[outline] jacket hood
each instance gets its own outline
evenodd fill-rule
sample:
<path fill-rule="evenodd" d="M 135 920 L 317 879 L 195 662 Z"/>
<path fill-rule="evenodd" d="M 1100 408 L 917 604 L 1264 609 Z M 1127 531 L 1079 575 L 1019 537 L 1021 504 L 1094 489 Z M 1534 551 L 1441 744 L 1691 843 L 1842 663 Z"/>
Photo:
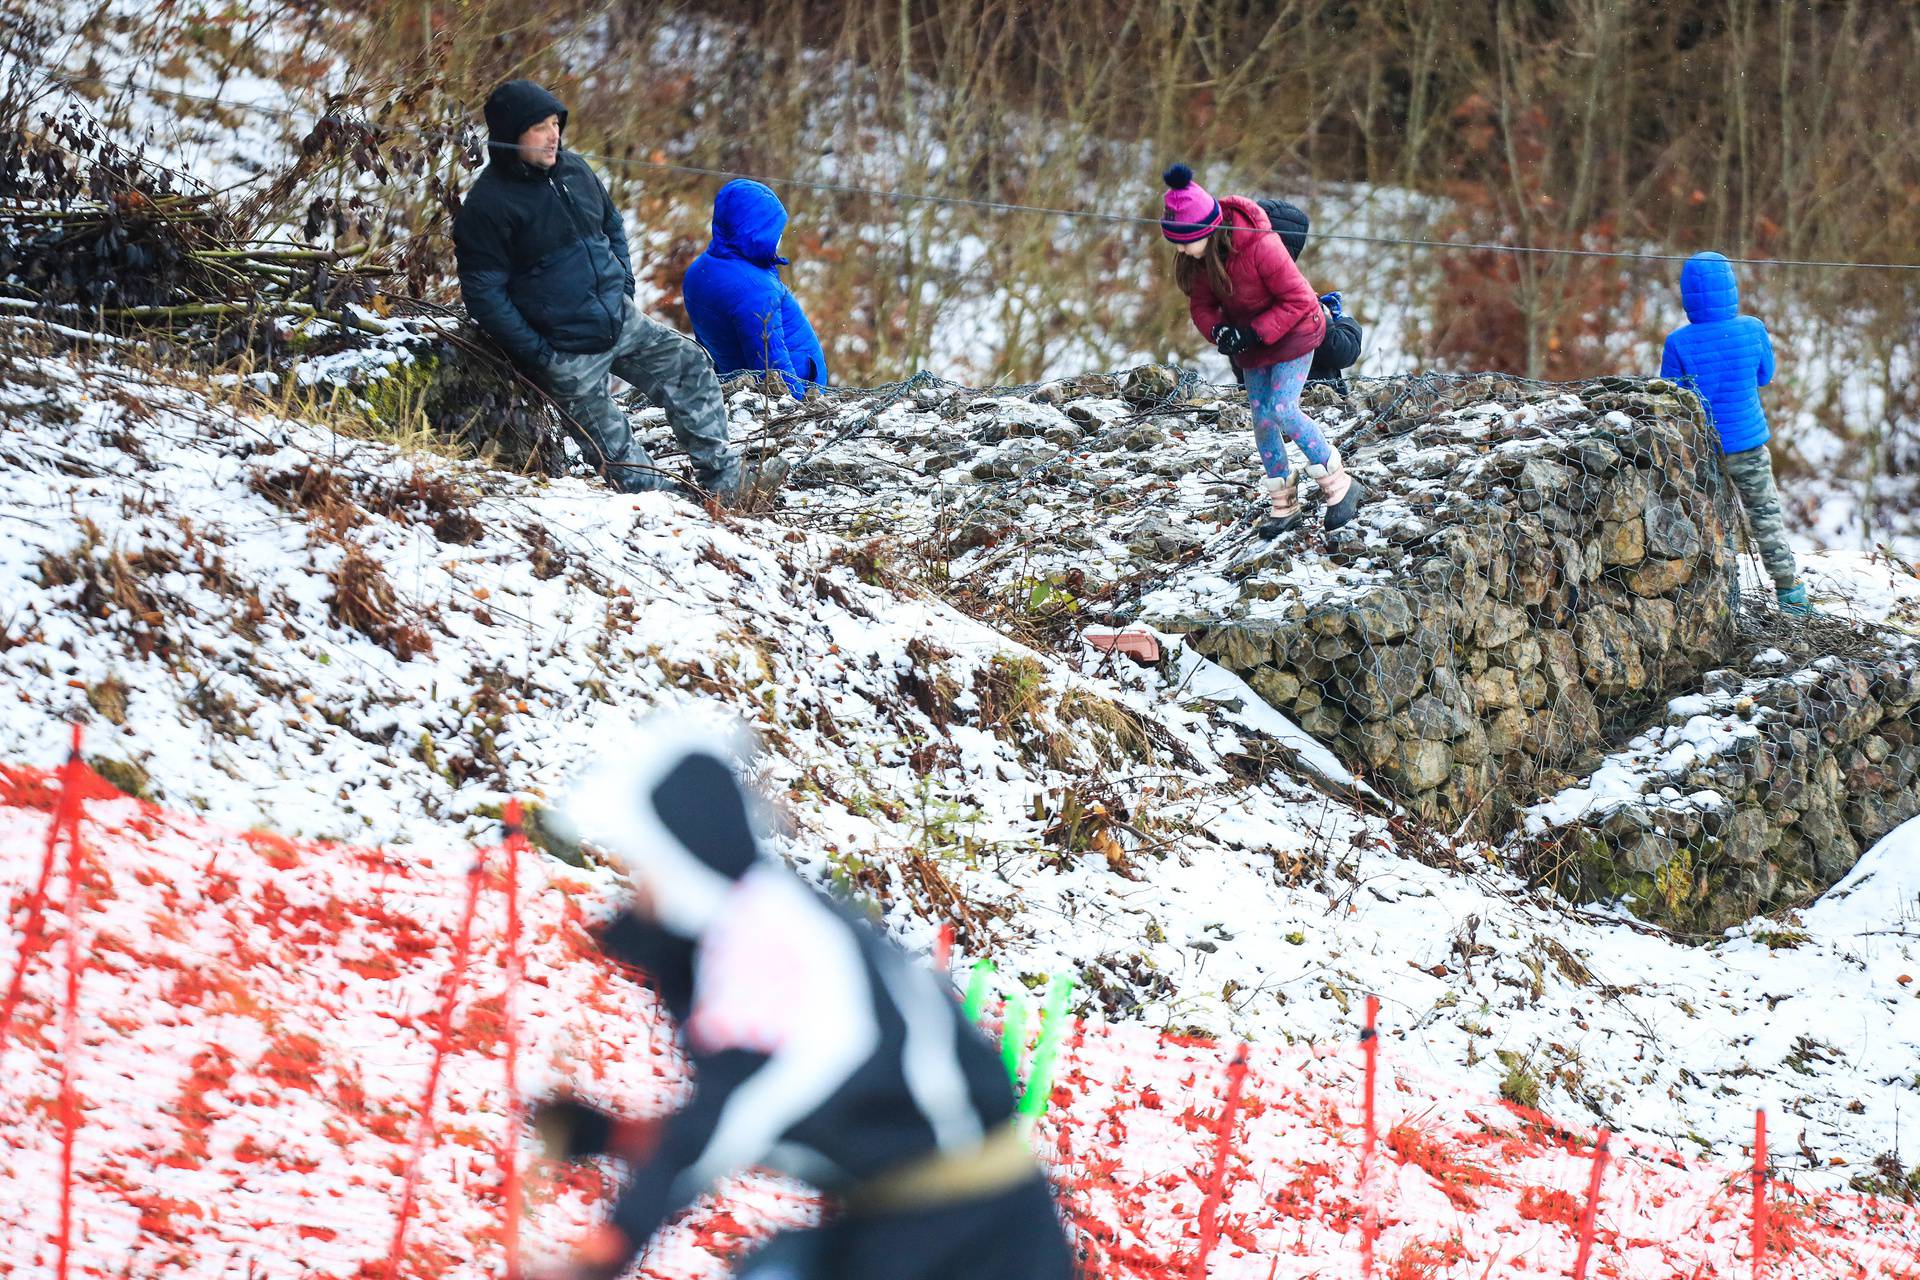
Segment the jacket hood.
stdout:
<path fill-rule="evenodd" d="M 789 219 L 787 211 L 771 188 L 757 181 L 737 179 L 725 184 L 716 195 L 713 215 L 711 252 L 720 257 L 733 257 L 764 266 L 785 265 L 789 260 L 778 255 L 779 242 Z"/>
<path fill-rule="evenodd" d="M 491 143 L 513 147 L 529 127 L 550 115 L 558 115 L 563 135 L 568 121 L 568 110 L 560 100 L 546 89 L 531 80 L 517 79 L 502 83 L 493 90 L 486 101 L 483 111 Z M 517 158 L 517 154 L 509 153 L 504 158 Z"/>
<path fill-rule="evenodd" d="M 608 853 L 634 886 L 637 912 L 674 936 L 695 940 L 716 922 L 737 882 L 764 860 L 757 837 L 755 801 L 734 776 L 733 761 L 744 743 L 735 735 L 698 724 L 655 718 L 624 740 L 609 741 L 597 762 L 573 783 L 553 819 L 559 832 L 593 843 Z"/>
<path fill-rule="evenodd" d="M 1681 287 L 1683 304 L 1690 321 L 1698 323 L 1730 319 L 1738 314 L 1739 293 L 1731 263 L 1718 252 L 1703 252 L 1689 258 L 1681 270 Z"/>

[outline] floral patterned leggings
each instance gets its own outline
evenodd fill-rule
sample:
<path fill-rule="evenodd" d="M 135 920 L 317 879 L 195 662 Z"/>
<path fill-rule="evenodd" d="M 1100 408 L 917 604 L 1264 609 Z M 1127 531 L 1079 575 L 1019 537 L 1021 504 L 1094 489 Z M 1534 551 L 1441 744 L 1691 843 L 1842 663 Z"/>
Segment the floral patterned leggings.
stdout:
<path fill-rule="evenodd" d="M 1329 463 L 1333 453 L 1319 427 L 1301 411 L 1300 400 L 1312 361 L 1312 352 L 1294 360 L 1269 367 L 1245 370 L 1245 382 L 1251 408 L 1256 443 L 1268 477 L 1285 477 L 1290 470 L 1284 441 L 1293 440 L 1312 465 L 1323 467 Z"/>

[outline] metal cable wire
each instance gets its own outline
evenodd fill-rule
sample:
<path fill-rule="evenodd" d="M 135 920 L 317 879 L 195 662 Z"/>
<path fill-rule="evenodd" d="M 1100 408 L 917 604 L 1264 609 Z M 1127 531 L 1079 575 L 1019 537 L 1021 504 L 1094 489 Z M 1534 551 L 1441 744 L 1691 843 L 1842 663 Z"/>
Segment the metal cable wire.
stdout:
<path fill-rule="evenodd" d="M 784 175 L 769 175 L 693 164 L 575 151 L 576 155 L 614 168 L 652 170 L 728 179 L 749 179 L 773 186 L 794 187 L 831 194 L 868 196 L 882 199 L 1106 223 L 1116 226 L 1160 227 L 1159 218 L 1086 209 L 1070 209 L 954 195 L 876 187 Z M 1315 231 L 1315 239 L 1353 243 L 1427 248 L 1440 250 L 1668 263 L 1685 262 L 1691 253 L 1587 249 Z M 41 76 L 69 91 L 79 83 L 122 89 L 288 120 L 308 119 L 312 125 L 340 115 L 341 107 L 317 114 L 257 103 L 242 103 L 108 77 L 40 71 Z M 1920 272 L 1920 263 L 1734 257 L 1727 260 L 1738 266 Z M 506 146 L 478 137 L 475 126 L 456 131 L 415 129 L 402 126 L 368 124 L 367 128 L 428 141 L 451 141 L 463 146 L 495 148 Z M 1258 233 L 1258 229 L 1233 227 L 1229 231 Z"/>

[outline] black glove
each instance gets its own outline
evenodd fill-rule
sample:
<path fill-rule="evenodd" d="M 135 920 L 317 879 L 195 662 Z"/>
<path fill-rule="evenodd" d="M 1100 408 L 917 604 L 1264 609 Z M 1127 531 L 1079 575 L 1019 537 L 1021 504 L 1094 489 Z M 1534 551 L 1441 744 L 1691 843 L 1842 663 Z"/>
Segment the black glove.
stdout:
<path fill-rule="evenodd" d="M 1221 353 L 1231 359 L 1261 344 L 1257 334 L 1247 326 L 1223 324 L 1215 327 L 1210 336 Z"/>
<path fill-rule="evenodd" d="M 530 1120 L 548 1159 L 575 1161 L 608 1153 L 614 1135 L 615 1117 L 568 1094 L 562 1094 L 536 1103 L 531 1110 Z"/>

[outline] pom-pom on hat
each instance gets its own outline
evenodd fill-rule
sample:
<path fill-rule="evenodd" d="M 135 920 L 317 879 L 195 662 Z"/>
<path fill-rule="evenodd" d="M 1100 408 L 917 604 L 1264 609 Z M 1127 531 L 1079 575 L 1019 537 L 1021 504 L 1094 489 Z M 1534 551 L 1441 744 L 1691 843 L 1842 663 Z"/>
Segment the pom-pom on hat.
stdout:
<path fill-rule="evenodd" d="M 1188 243 L 1202 239 L 1222 223 L 1222 213 L 1219 203 L 1194 180 L 1191 169 L 1186 164 L 1174 164 L 1165 171 L 1163 179 L 1168 189 L 1165 196 L 1165 212 L 1161 225 L 1165 238 L 1175 243 Z"/>

